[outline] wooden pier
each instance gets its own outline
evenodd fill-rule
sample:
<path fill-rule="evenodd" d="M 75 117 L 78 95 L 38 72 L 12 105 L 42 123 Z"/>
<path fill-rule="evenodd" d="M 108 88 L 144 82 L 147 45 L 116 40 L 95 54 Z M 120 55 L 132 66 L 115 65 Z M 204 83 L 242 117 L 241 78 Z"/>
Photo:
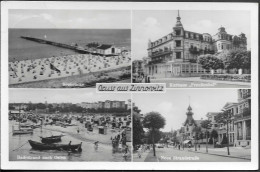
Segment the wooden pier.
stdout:
<path fill-rule="evenodd" d="M 21 36 L 22 39 L 24 39 L 40 43 L 45 44 L 47 44 L 59 47 L 64 48 L 70 49 L 81 54 L 91 54 L 95 55 L 108 56 L 112 56 L 110 55 L 106 55 L 98 53 L 91 52 L 86 50 L 87 49 L 83 49 L 77 46 L 65 44 L 64 43 L 60 43 L 56 42 L 43 39 L 36 38 L 32 37 L 25 36 Z"/>

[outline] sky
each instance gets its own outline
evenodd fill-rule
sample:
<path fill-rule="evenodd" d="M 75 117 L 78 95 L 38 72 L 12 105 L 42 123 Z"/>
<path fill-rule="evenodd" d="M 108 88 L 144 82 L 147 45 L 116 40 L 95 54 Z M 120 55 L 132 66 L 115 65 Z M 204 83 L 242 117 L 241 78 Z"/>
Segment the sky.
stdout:
<path fill-rule="evenodd" d="M 89 102 L 93 102 L 109 100 L 128 101 L 126 100 L 131 99 L 131 95 L 123 93 L 119 94 L 101 93 L 96 93 L 96 89 L 94 88 L 89 88 L 85 89 L 9 89 L 9 102 L 12 103 L 27 103 L 30 101 L 33 103 L 43 103 L 46 101 L 49 103 L 74 103 Z"/>
<path fill-rule="evenodd" d="M 185 30 L 200 33 L 208 33 L 214 36 L 217 32 L 219 27 L 221 26 L 225 27 L 228 34 L 234 35 L 238 35 L 242 32 L 246 34 L 248 46 L 248 50 L 251 47 L 250 42 L 250 11 L 239 11 L 231 10 L 227 11 L 217 10 L 213 11 L 199 10 L 190 10 L 188 11 L 180 10 L 180 15 L 182 24 Z M 147 57 L 148 40 L 154 41 L 172 32 L 172 30 L 176 22 L 177 10 L 161 11 L 162 10 L 155 11 L 144 10 L 140 11 L 133 11 L 132 22 L 132 59 L 142 59 L 143 57 Z"/>
<path fill-rule="evenodd" d="M 9 10 L 9 18 L 8 22 L 9 24 L 9 28 L 58 28 L 71 29 L 69 28 L 82 29 L 131 29 L 131 12 L 126 10 L 53 10 L 49 9 L 45 10 L 23 9 Z"/>
<path fill-rule="evenodd" d="M 187 109 L 189 105 L 189 101 L 193 112 L 193 118 L 196 120 L 201 120 L 202 117 L 205 121 L 207 112 L 221 112 L 221 110 L 227 102 L 237 102 L 238 97 L 237 96 L 237 89 L 167 89 L 166 93 L 158 94 L 133 94 L 133 100 L 132 100 L 135 104 L 141 111 L 140 113 L 145 115 L 147 113 L 153 111 L 159 112 L 166 120 L 166 124 L 162 131 L 168 132 L 172 129 L 175 130 L 179 129 L 185 121 L 187 116 L 186 115 Z"/>

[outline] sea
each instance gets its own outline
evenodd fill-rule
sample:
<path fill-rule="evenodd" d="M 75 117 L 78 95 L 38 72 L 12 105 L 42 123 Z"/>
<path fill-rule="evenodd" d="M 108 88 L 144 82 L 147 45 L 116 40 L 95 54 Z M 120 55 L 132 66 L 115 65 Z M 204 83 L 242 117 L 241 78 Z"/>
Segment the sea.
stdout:
<path fill-rule="evenodd" d="M 72 54 L 78 54 L 75 51 L 50 45 L 40 43 L 27 40 L 21 38 L 21 36 L 29 36 L 52 41 L 69 44 L 77 43 L 79 45 L 86 48 L 86 44 L 93 42 L 97 42 L 101 44 L 111 44 L 129 50 L 131 49 L 131 33 L 130 29 L 15 29 L 11 28 L 13 29 L 9 29 L 8 43 L 9 47 L 9 61 L 11 62 L 31 59 L 46 58 L 54 56 L 60 56 Z"/>

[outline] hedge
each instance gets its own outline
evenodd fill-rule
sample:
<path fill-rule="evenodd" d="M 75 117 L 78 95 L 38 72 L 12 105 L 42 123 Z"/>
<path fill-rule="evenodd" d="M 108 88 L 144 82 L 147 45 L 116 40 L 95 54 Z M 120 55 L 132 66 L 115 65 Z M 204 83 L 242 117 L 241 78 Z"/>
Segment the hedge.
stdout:
<path fill-rule="evenodd" d="M 243 75 L 235 74 L 204 74 L 199 78 L 207 80 L 216 80 L 231 81 L 249 82 L 251 82 L 251 75 L 249 74 L 241 74 Z"/>

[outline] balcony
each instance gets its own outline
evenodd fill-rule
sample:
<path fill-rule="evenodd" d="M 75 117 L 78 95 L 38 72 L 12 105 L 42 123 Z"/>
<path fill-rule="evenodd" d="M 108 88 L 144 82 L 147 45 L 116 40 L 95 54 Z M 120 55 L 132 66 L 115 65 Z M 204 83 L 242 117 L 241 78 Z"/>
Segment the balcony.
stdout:
<path fill-rule="evenodd" d="M 237 136 L 237 140 L 243 140 L 243 136 Z"/>
<path fill-rule="evenodd" d="M 183 59 L 183 63 L 184 62 L 197 63 L 197 59 Z"/>
<path fill-rule="evenodd" d="M 152 56 L 152 58 L 164 55 L 169 54 L 173 52 L 172 50 L 163 50 L 165 51 L 160 51 L 152 52 L 151 58 Z"/>
<path fill-rule="evenodd" d="M 196 48 L 198 47 L 191 47 L 190 49 L 189 47 L 189 52 L 192 54 L 200 54 L 201 52 L 201 48 L 200 50 Z"/>
<path fill-rule="evenodd" d="M 204 52 L 202 53 L 207 54 L 215 54 L 215 51 L 213 50 L 206 49 L 202 51 Z"/>
<path fill-rule="evenodd" d="M 153 60 L 149 61 L 148 65 L 156 64 L 161 63 L 166 63 L 166 60 L 162 59 L 156 59 L 158 60 Z"/>
<path fill-rule="evenodd" d="M 235 121 L 238 120 L 250 119 L 251 117 L 251 110 L 248 108 L 243 109 L 243 112 L 240 113 L 235 115 L 234 118 Z"/>

